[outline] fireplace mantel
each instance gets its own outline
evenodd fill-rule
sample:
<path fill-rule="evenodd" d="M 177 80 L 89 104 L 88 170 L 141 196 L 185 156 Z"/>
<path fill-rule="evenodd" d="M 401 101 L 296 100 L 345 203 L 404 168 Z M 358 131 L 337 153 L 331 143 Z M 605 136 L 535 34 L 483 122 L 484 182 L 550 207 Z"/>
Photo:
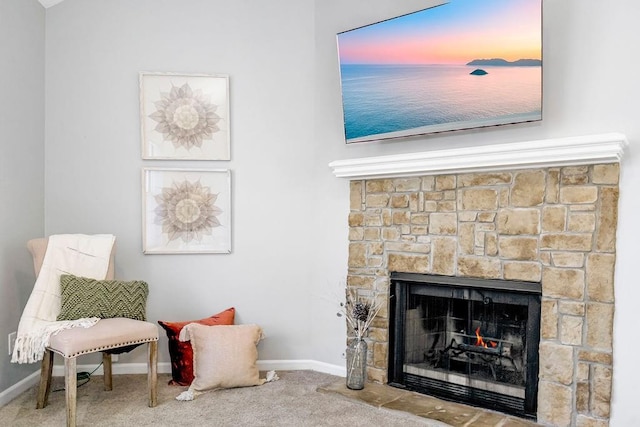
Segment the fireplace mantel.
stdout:
<path fill-rule="evenodd" d="M 329 165 L 336 177 L 352 179 L 385 178 L 475 172 L 486 172 L 533 168 L 620 162 L 625 148 L 628 144 L 627 137 L 619 132 L 575 137 L 555 138 L 513 143 L 476 146 L 463 148 L 384 156 L 350 159 L 333 161 Z"/>

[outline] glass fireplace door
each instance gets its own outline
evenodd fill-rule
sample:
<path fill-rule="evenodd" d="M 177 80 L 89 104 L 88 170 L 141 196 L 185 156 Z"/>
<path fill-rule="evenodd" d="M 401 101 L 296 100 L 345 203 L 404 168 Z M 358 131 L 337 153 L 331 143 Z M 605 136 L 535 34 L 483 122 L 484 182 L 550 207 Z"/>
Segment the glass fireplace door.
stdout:
<path fill-rule="evenodd" d="M 392 278 L 392 324 L 390 383 L 421 392 L 525 416 L 535 413 L 535 395 L 537 388 L 537 355 L 539 336 L 540 297 L 535 284 L 524 284 L 524 290 L 514 290 L 510 282 L 479 281 L 472 279 L 446 278 L 442 284 L 443 277 L 418 275 L 421 281 L 396 280 L 395 274 Z M 457 280 L 455 284 L 447 283 L 453 279 Z M 423 282 L 430 279 L 433 283 Z"/>

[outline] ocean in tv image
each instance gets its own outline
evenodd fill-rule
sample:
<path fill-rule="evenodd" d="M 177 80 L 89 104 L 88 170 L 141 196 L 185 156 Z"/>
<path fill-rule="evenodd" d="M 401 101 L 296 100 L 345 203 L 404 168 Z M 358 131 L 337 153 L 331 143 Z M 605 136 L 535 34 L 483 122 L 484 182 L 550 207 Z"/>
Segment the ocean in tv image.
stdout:
<path fill-rule="evenodd" d="M 338 34 L 338 42 L 345 128 L 347 143 L 470 128 L 542 120 L 541 0 L 453 0 L 439 6 L 353 30 Z"/>
<path fill-rule="evenodd" d="M 480 67 L 488 73 L 484 75 L 470 75 L 477 67 L 472 66 L 418 65 L 345 65 L 341 68 L 346 137 L 352 139 L 414 129 L 418 132 L 422 127 L 432 126 L 432 131 L 449 130 L 446 125 L 450 124 L 455 128 L 465 128 L 495 124 L 514 123 L 541 119 L 541 67 Z M 440 129 L 433 125 L 443 125 Z"/>

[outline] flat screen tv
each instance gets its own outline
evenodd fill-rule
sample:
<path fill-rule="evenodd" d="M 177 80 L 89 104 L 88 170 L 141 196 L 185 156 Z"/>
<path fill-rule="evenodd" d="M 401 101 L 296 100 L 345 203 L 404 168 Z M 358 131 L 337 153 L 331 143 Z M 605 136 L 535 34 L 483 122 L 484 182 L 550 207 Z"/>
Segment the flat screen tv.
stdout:
<path fill-rule="evenodd" d="M 337 34 L 346 143 L 380 140 L 441 132 L 537 121 L 542 120 L 542 0 L 451 0 L 423 10 Z"/>

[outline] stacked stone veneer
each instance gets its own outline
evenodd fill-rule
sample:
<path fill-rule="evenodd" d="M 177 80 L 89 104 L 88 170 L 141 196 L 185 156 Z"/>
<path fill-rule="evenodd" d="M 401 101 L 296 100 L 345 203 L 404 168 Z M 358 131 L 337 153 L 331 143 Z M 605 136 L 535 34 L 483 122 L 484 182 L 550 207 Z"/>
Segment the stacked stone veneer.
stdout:
<path fill-rule="evenodd" d="M 538 422 L 547 425 L 607 426 L 609 421 L 612 374 L 612 343 L 614 304 L 614 275 L 619 167 L 618 163 L 597 165 L 498 172 L 351 181 L 349 226 L 349 263 L 348 286 L 368 292 L 375 291 L 380 299 L 388 299 L 391 271 L 542 282 L 542 302 L 538 410 Z M 383 310 L 376 319 L 369 334 L 368 376 L 370 380 L 387 383 L 389 311 Z"/>

